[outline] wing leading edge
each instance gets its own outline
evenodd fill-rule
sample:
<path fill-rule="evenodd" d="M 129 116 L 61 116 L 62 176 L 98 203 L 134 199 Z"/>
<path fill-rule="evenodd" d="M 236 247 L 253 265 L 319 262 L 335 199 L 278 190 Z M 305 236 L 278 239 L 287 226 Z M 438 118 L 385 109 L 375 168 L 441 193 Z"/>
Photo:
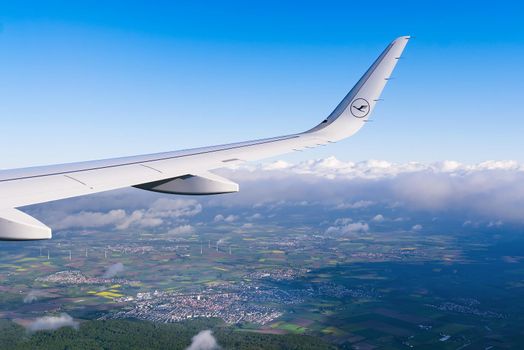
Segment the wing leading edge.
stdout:
<path fill-rule="evenodd" d="M 51 239 L 51 229 L 28 215 L 14 208 L 34 204 L 95 193 L 132 186 L 148 190 L 170 193 L 197 194 L 218 194 L 238 191 L 238 185 L 209 172 L 228 164 L 261 159 L 327 144 L 352 136 L 362 127 L 369 118 L 390 76 L 410 37 L 404 36 L 396 39 L 387 47 L 329 116 L 319 124 L 306 132 L 278 137 L 207 147 L 145 155 L 76 163 L 0 171 L 0 239 L 19 240 Z"/>

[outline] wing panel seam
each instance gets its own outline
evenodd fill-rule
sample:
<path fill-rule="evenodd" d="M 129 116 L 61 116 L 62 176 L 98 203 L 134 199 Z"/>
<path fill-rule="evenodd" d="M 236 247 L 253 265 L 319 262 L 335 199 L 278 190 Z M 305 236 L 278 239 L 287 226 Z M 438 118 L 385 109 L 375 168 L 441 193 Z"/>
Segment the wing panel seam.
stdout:
<path fill-rule="evenodd" d="M 105 166 L 89 168 L 67 171 L 58 172 L 46 174 L 43 174 L 21 177 L 4 179 L 0 180 L 0 183 L 5 182 L 28 179 L 45 177 L 57 175 L 65 175 L 70 178 L 73 179 L 65 174 L 77 173 L 87 171 L 97 170 L 120 167 L 120 166 L 135 165 L 137 164 L 144 165 L 143 163 L 147 163 L 166 160 L 175 159 L 198 155 L 230 150 L 252 146 L 254 146 L 288 140 L 300 137 L 300 135 L 293 135 L 288 137 L 283 137 L 277 140 L 262 141 L 246 145 L 233 146 L 215 150 L 203 151 L 190 154 L 153 159 L 145 161 L 139 161 Z"/>

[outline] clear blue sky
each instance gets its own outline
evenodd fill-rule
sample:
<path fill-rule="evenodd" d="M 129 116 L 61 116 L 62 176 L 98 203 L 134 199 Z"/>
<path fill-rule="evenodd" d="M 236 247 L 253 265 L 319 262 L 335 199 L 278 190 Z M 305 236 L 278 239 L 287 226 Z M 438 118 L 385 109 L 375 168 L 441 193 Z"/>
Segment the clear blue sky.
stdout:
<path fill-rule="evenodd" d="M 301 131 L 322 120 L 336 105 L 385 46 L 398 35 L 414 35 L 384 95 L 385 101 L 375 110 L 374 121 L 353 138 L 333 146 L 300 155 L 305 159 L 334 155 L 345 160 L 385 159 L 391 161 L 434 161 L 446 159 L 474 162 L 490 159 L 513 159 L 524 162 L 524 117 L 522 111 L 524 84 L 524 7 L 517 1 L 499 1 L 489 4 L 478 1 L 440 1 L 431 6 L 424 1 L 351 2 L 347 1 L 266 1 L 227 1 L 211 3 L 200 1 L 97 1 L 0 1 L 0 113 L 2 120 L 0 144 L 0 168 L 83 160 L 161 151 L 237 141 Z"/>

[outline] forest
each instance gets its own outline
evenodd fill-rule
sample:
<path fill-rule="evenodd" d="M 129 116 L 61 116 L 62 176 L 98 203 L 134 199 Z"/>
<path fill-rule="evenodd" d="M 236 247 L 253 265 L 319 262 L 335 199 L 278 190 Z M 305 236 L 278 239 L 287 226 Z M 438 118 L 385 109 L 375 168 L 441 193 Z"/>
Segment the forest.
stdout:
<path fill-rule="evenodd" d="M 82 322 L 78 329 L 67 327 L 52 331 L 41 331 L 30 333 L 23 327 L 9 320 L 0 320 L 0 349 L 25 350 L 43 349 L 64 350 L 82 349 L 105 350 L 135 349 L 139 350 L 152 349 L 185 349 L 190 346 L 192 338 L 200 331 L 210 329 L 222 349 L 262 349 L 267 350 L 278 349 L 301 350 L 314 349 L 318 350 L 335 348 L 319 339 L 302 335 L 285 335 L 263 334 L 240 330 L 224 324 L 221 320 L 213 319 L 199 319 L 179 323 L 161 324 L 141 321 L 127 320 L 90 320 Z"/>

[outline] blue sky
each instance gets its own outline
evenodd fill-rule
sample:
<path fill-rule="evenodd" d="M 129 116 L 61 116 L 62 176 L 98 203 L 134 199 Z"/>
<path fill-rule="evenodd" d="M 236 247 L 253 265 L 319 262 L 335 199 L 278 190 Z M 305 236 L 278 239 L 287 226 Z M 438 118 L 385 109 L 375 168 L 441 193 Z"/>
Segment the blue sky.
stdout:
<path fill-rule="evenodd" d="M 376 1 L 372 3 L 341 1 L 293 2 L 264 1 L 258 2 L 156 2 L 116 1 L 110 2 L 30 1 L 0 1 L 0 81 L 2 128 L 0 143 L 1 168 L 92 159 L 193 147 L 272 136 L 305 130 L 327 116 L 385 46 L 398 35 L 415 35 L 383 96 L 385 100 L 374 112 L 374 121 L 352 138 L 331 147 L 281 158 L 287 159 L 324 157 L 334 155 L 343 160 L 383 159 L 395 162 L 418 161 L 427 162 L 448 159 L 472 163 L 490 159 L 511 159 L 524 162 L 524 120 L 520 103 L 524 84 L 524 41 L 523 6 L 514 1 L 500 1 L 496 3 L 442 1 L 437 3 Z"/>

